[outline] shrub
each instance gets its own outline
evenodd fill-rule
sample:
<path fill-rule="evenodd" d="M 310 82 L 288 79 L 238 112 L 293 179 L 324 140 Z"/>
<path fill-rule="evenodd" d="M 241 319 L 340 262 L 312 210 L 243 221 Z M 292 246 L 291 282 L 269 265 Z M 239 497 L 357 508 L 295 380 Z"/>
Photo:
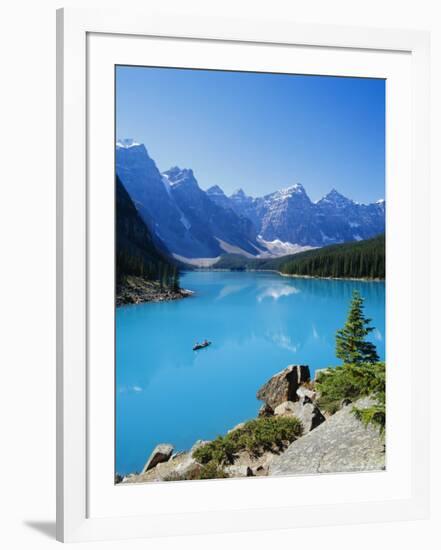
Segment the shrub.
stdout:
<path fill-rule="evenodd" d="M 385 429 L 385 403 L 378 403 L 369 408 L 365 409 L 360 409 L 356 407 L 353 408 L 353 412 L 358 419 L 365 425 L 372 424 L 378 425 L 382 434 Z"/>
<path fill-rule="evenodd" d="M 385 363 L 380 363 L 350 364 L 336 367 L 319 374 L 315 385 L 320 393 L 320 403 L 323 407 L 323 401 L 334 402 L 338 402 L 346 398 L 353 400 L 382 391 L 384 392 L 385 378 Z"/>
<path fill-rule="evenodd" d="M 227 478 L 230 476 L 218 465 L 212 461 L 186 473 L 171 472 L 171 473 L 164 477 L 164 481 L 202 480 L 213 479 L 220 479 Z"/>
<path fill-rule="evenodd" d="M 366 396 L 372 396 L 377 402 L 373 407 L 366 409 L 358 409 L 354 407 L 354 414 L 366 424 L 373 423 L 379 425 L 383 431 L 385 424 L 385 362 L 377 362 L 379 363 L 349 364 L 343 365 L 319 374 L 316 385 L 320 394 L 319 401 L 319 406 L 332 414 L 338 408 L 341 401 L 346 398 L 353 400 Z"/>
<path fill-rule="evenodd" d="M 199 472 L 199 479 L 214 479 L 227 478 L 230 476 L 218 465 L 212 461 L 202 466 Z"/>
<path fill-rule="evenodd" d="M 302 423 L 295 417 L 276 417 L 262 417 L 249 421 L 243 426 L 224 436 L 220 436 L 211 442 L 193 451 L 193 457 L 202 464 L 213 463 L 219 465 L 224 465 L 233 463 L 238 453 L 242 451 L 247 451 L 252 455 L 258 457 L 266 451 L 278 452 L 302 434 Z"/>

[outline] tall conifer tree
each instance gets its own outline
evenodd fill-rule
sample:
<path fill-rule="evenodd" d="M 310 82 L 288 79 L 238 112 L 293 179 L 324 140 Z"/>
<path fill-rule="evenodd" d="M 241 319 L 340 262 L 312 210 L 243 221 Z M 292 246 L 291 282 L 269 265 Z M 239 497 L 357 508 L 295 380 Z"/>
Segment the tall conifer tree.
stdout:
<path fill-rule="evenodd" d="M 374 344 L 366 340 L 366 336 L 374 330 L 370 325 L 371 319 L 365 318 L 363 310 L 363 299 L 358 291 L 354 290 L 352 300 L 346 322 L 343 328 L 337 331 L 336 338 L 336 356 L 342 360 L 343 364 L 352 364 L 375 363 L 379 361 L 379 357 Z"/>

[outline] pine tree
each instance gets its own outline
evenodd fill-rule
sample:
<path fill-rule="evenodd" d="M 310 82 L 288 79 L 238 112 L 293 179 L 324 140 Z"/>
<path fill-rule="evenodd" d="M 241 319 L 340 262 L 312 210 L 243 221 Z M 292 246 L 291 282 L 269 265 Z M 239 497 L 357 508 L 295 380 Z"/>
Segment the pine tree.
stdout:
<path fill-rule="evenodd" d="M 169 282 L 169 266 L 168 264 L 164 264 L 163 268 L 163 272 L 162 287 L 166 287 L 167 289 L 170 285 Z"/>
<path fill-rule="evenodd" d="M 343 328 L 337 331 L 336 338 L 336 356 L 342 360 L 343 364 L 349 364 L 356 365 L 366 363 L 375 363 L 379 361 L 379 357 L 377 353 L 375 345 L 364 338 L 375 329 L 369 326 L 371 320 L 365 317 L 363 311 L 363 299 L 358 291 L 353 292 L 352 300 L 346 322 Z"/>
<path fill-rule="evenodd" d="M 173 291 L 178 291 L 180 287 L 180 281 L 179 272 L 176 266 L 173 267 L 172 282 L 172 287 Z"/>

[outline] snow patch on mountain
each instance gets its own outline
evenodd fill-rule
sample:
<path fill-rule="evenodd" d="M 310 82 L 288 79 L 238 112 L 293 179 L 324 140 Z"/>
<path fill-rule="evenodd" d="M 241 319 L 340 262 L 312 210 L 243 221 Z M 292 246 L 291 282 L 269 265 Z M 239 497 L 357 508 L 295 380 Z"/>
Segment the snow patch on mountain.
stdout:
<path fill-rule="evenodd" d="M 288 242 L 284 242 L 278 239 L 272 241 L 268 241 L 264 240 L 261 236 L 258 236 L 258 242 L 267 250 L 256 256 L 260 258 L 284 256 L 297 253 L 315 248 L 311 246 L 303 246 L 293 243 Z"/>
<path fill-rule="evenodd" d="M 120 148 L 127 149 L 134 147 L 139 147 L 141 144 L 137 142 L 131 138 L 125 138 L 123 139 L 118 139 L 116 143 L 116 147 Z"/>
<path fill-rule="evenodd" d="M 192 169 L 182 169 L 176 166 L 171 168 L 167 171 L 161 174 L 167 178 L 172 188 L 177 187 L 183 185 L 197 185 L 194 174 Z"/>
<path fill-rule="evenodd" d="M 191 258 L 187 257 L 174 253 L 173 252 L 172 256 L 179 261 L 183 263 L 191 265 L 195 267 L 204 268 L 208 268 L 212 266 L 219 260 L 221 256 L 210 258 Z"/>
<path fill-rule="evenodd" d="M 254 254 L 252 254 L 248 252 L 237 246 L 231 244 L 215 236 L 216 240 L 219 242 L 221 249 L 230 254 L 235 254 L 244 256 L 248 258 L 254 258 L 257 256 Z M 262 251 L 257 249 L 257 248 L 253 246 L 257 253 Z"/>

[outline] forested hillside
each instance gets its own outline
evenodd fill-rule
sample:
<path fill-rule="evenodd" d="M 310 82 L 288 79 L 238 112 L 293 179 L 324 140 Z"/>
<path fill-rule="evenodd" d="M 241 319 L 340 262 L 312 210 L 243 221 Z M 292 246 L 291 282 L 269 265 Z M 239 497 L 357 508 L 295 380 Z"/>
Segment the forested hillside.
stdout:
<path fill-rule="evenodd" d="M 221 258 L 213 267 L 219 269 L 246 270 L 275 270 L 288 275 L 312 276 L 319 277 L 385 279 L 385 236 L 382 234 L 374 238 L 363 241 L 359 241 L 324 247 L 274 259 L 250 259 L 235 255 L 228 255 Z"/>
<path fill-rule="evenodd" d="M 141 218 L 128 193 L 119 178 L 117 176 L 116 181 L 116 270 L 117 282 L 121 282 L 125 277 L 130 275 L 139 276 L 149 280 L 155 280 L 166 286 L 176 285 L 178 281 L 178 269 L 165 255 L 156 248 L 149 230 Z"/>
<path fill-rule="evenodd" d="M 300 253 L 282 264 L 280 269 L 282 273 L 292 275 L 299 275 L 325 277 L 360 278 L 385 279 L 385 238 L 384 234 L 375 238 L 364 241 L 331 246 Z"/>

